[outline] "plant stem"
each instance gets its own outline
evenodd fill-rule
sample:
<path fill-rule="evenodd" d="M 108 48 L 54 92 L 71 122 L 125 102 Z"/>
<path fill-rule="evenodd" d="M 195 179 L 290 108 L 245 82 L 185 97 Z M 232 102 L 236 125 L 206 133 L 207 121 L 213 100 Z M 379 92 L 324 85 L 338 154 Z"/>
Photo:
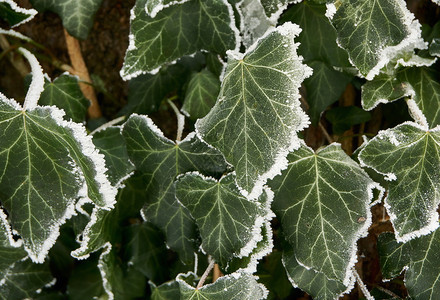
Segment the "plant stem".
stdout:
<path fill-rule="evenodd" d="M 330 144 L 334 142 L 330 135 L 329 134 L 326 129 L 320 121 L 318 124 L 323 134 L 326 139 Z"/>
<path fill-rule="evenodd" d="M 72 66 L 75 71 L 75 74 L 79 76 L 80 80 L 79 84 L 81 90 L 86 98 L 90 100 L 91 104 L 88 110 L 88 116 L 92 119 L 100 118 L 102 115 L 93 86 L 89 84 L 86 84 L 80 81 L 91 83 L 90 76 L 86 65 L 83 58 L 78 40 L 71 36 L 64 28 L 64 31 L 68 53 L 71 61 Z"/>
<path fill-rule="evenodd" d="M 10 54 L 11 51 L 16 49 L 17 48 L 15 45 L 11 46 L 6 38 L 3 34 L 0 34 L 0 47 L 4 50 L 1 55 L 1 59 L 3 56 L 8 55 L 8 58 L 13 67 L 17 70 L 22 77 L 25 77 L 30 72 L 28 67 L 25 63 L 21 56 L 16 57 L 15 58 L 11 52 Z"/>
<path fill-rule="evenodd" d="M 213 278 L 212 282 L 214 282 L 223 275 L 221 272 L 218 264 L 215 264 L 214 267 L 213 274 Z"/>
<path fill-rule="evenodd" d="M 177 118 L 177 128 L 176 141 L 179 142 L 181 141 L 182 134 L 183 132 L 185 119 L 184 115 L 180 113 L 178 109 L 173 102 L 169 99 L 167 100 L 170 105 L 175 113 Z"/>
<path fill-rule="evenodd" d="M 207 277 L 213 268 L 214 268 L 215 262 L 213 259 L 211 259 L 209 264 L 202 276 L 196 288 L 196 289 L 200 289 L 203 285 Z"/>
<path fill-rule="evenodd" d="M 123 121 L 125 118 L 125 116 L 121 116 L 121 117 L 116 118 L 100 126 L 91 132 L 90 135 L 96 134 L 95 133 L 107 128 L 116 124 Z"/>
<path fill-rule="evenodd" d="M 372 297 L 367 288 L 360 277 L 355 268 L 353 267 L 352 269 L 355 276 L 357 282 L 362 292 L 367 300 L 375 300 L 374 297 Z"/>

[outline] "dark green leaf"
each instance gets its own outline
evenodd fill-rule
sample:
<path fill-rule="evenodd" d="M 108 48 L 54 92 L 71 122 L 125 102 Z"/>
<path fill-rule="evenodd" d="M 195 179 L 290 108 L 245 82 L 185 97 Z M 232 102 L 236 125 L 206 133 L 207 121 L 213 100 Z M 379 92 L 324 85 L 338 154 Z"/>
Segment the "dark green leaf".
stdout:
<path fill-rule="evenodd" d="M 337 107 L 330 110 L 326 112 L 325 116 L 328 121 L 332 124 L 333 133 L 339 135 L 343 133 L 354 125 L 363 123 L 368 121 L 372 118 L 369 112 L 367 112 L 360 108 L 355 106 L 347 106 L 345 107 Z"/>
<path fill-rule="evenodd" d="M 165 63 L 171 62 L 183 56 L 192 54 L 200 50 L 205 50 L 224 55 L 227 49 L 236 49 L 239 42 L 235 25 L 232 8 L 226 1 L 218 0 L 193 0 L 180 4 L 174 0 L 170 7 L 165 8 L 152 17 L 147 14 L 145 7 L 147 0 L 138 0 L 132 12 L 130 41 L 121 74 L 124 79 L 129 79 L 148 72 L 154 72 Z M 156 9 L 150 7 L 150 11 Z M 160 2 L 155 5 L 160 6 Z"/>
<path fill-rule="evenodd" d="M 0 18 L 4 20 L 12 27 L 17 26 L 30 20 L 35 16 L 37 12 L 32 9 L 25 9 L 18 6 L 14 1 L 10 0 L 2 0 L 0 3 Z"/>
<path fill-rule="evenodd" d="M 84 122 L 86 118 L 87 110 L 90 104 L 89 100 L 85 98 L 79 87 L 77 78 L 69 75 L 62 75 L 51 82 L 46 78 L 44 91 L 42 93 L 39 100 L 39 105 L 54 105 L 62 109 L 66 112 L 66 118 L 78 123 Z"/>
<path fill-rule="evenodd" d="M 67 294 L 71 300 L 90 300 L 98 298 L 104 294 L 103 283 L 101 277 L 100 271 L 97 265 L 97 261 L 95 257 L 92 259 L 88 259 L 83 261 L 79 261 L 76 265 L 69 279 L 67 287 Z"/>
<path fill-rule="evenodd" d="M 151 297 L 152 300 L 168 300 L 172 299 L 175 300 L 179 300 L 180 298 L 180 289 L 179 285 L 177 281 L 171 281 L 158 286 L 151 282 L 149 282 L 151 290 L 152 290 Z"/>
<path fill-rule="evenodd" d="M 0 176 L 1 202 L 13 227 L 24 240 L 24 246 L 33 261 L 42 262 L 59 233 L 59 227 L 74 214 L 74 206 L 77 198 L 82 197 L 106 210 L 112 207 L 117 189 L 111 186 L 105 174 L 106 169 L 103 156 L 97 153 L 90 137 L 86 135 L 83 125 L 62 120 L 63 112 L 53 107 L 37 107 L 29 111 L 25 111 L 15 102 L 5 98 L 0 94 L 0 137 L 2 141 L 0 152 L 0 169 L 3 170 Z"/>
<path fill-rule="evenodd" d="M 61 18 L 63 22 L 63 25 L 72 36 L 82 39 L 86 39 L 93 25 L 94 15 L 101 5 L 102 0 L 29 0 L 38 11 L 50 10 L 58 14 Z"/>
<path fill-rule="evenodd" d="M 183 105 L 181 111 L 194 120 L 204 117 L 214 105 L 216 101 L 220 88 L 220 82 L 217 76 L 216 76 L 206 69 L 192 75 L 188 85 Z"/>
<path fill-rule="evenodd" d="M 220 265 L 225 266 L 233 256 L 243 257 L 249 255 L 257 247 L 257 242 L 263 239 L 261 231 L 263 224 L 271 219 L 270 203 L 272 194 L 265 189 L 257 201 L 249 201 L 246 197 L 242 196 L 235 184 L 235 176 L 231 173 L 227 175 L 218 181 L 211 178 L 207 178 L 195 173 L 190 173 L 178 178 L 176 182 L 176 197 L 189 211 L 194 218 L 200 232 L 203 250 L 214 258 Z"/>

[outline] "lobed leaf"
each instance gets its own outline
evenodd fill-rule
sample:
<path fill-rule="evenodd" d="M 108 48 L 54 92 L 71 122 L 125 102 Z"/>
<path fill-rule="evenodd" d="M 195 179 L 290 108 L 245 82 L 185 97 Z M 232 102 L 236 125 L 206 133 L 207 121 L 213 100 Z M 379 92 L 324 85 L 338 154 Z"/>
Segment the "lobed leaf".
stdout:
<path fill-rule="evenodd" d="M 398 56 L 403 52 L 425 47 L 421 34 L 420 25 L 417 20 L 414 20 L 414 16 L 406 7 L 406 3 L 402 0 L 376 0 L 372 1 L 354 0 L 341 1 L 341 5 L 336 9 L 332 4 L 328 14 L 332 22 L 336 29 L 338 37 L 337 41 L 340 46 L 348 52 L 351 62 L 367 80 L 371 80 L 389 61 Z"/>
<path fill-rule="evenodd" d="M 130 43 L 126 53 L 121 75 L 126 80 L 148 72 L 155 73 L 163 64 L 172 62 L 185 55 L 190 55 L 200 50 L 205 50 L 222 55 L 229 49 L 236 49 L 239 42 L 238 31 L 235 26 L 232 8 L 226 0 L 211 0 L 171 1 L 166 1 L 170 6 L 160 11 L 153 17 L 149 16 L 145 9 L 148 0 L 138 0 L 132 11 L 130 35 Z"/>
<path fill-rule="evenodd" d="M 440 291 L 440 283 L 439 279 L 440 269 L 440 265 L 438 259 L 438 254 L 440 250 L 440 233 L 438 229 L 428 235 L 416 238 L 406 243 L 398 243 L 392 236 L 392 234 L 381 234 L 378 243 L 381 267 L 385 278 L 390 279 L 399 275 L 402 270 L 406 269 L 405 278 L 405 286 L 411 299 L 436 299 Z"/>
<path fill-rule="evenodd" d="M 214 105 L 220 89 L 220 82 L 217 76 L 216 76 L 206 69 L 205 69 L 200 72 L 192 75 L 188 85 L 183 104 L 181 111 L 190 118 L 194 120 L 204 117 L 210 110 Z"/>
<path fill-rule="evenodd" d="M 345 154 L 338 144 L 332 144 L 315 153 L 312 149 L 302 144 L 301 148 L 289 154 L 289 161 L 288 168 L 279 176 L 275 178 L 270 184 L 275 194 L 273 206 L 275 213 L 279 216 L 285 238 L 293 247 L 295 258 L 299 265 L 310 270 L 311 274 L 317 272 L 323 274 L 327 279 L 336 281 L 348 287 L 353 276 L 351 270 L 356 259 L 356 242 L 361 236 L 365 235 L 371 222 L 370 203 L 373 197 L 372 188 L 381 188 L 361 169 L 359 165 Z M 303 288 L 298 281 L 298 287 Z M 298 269 L 291 272 L 299 272 Z"/>
<path fill-rule="evenodd" d="M 29 0 L 37 10 L 42 12 L 46 10 L 53 11 L 61 17 L 63 25 L 70 34 L 75 37 L 81 39 L 86 39 L 93 25 L 94 16 L 101 4 L 102 0 Z"/>
<path fill-rule="evenodd" d="M 1 199 L 3 207 L 7 212 L 10 223 L 23 239 L 25 248 L 32 260 L 36 262 L 43 262 L 46 255 L 59 233 L 59 227 L 74 214 L 74 206 L 77 198 L 82 197 L 94 202 L 98 206 L 104 209 L 109 209 L 113 204 L 116 192 L 115 188 L 111 186 L 105 174 L 106 170 L 103 157 L 96 150 L 82 125 L 62 120 L 63 112 L 53 107 L 39 107 L 25 111 L 15 102 L 0 95 L 0 130 L 2 142 L 0 150 L 0 164 L 2 172 L 0 176 Z"/>
<path fill-rule="evenodd" d="M 272 194 L 266 189 L 257 201 L 250 201 L 241 195 L 235 184 L 235 176 L 231 173 L 223 177 L 218 181 L 211 178 L 207 178 L 195 173 L 190 173 L 176 179 L 176 198 L 187 208 L 197 224 L 202 240 L 202 249 L 214 258 L 220 265 L 225 266 L 235 256 L 243 257 L 250 254 L 257 245 L 258 241 L 262 240 L 261 228 L 264 223 L 269 221 L 271 217 L 270 205 Z"/>
<path fill-rule="evenodd" d="M 296 53 L 297 45 L 294 41 L 294 37 L 300 32 L 299 26 L 287 23 L 268 32 L 244 54 L 229 52 L 229 58 L 217 103 L 205 117 L 196 122 L 196 131 L 203 140 L 220 150 L 228 162 L 234 166 L 237 175 L 236 182 L 242 193 L 250 198 L 258 197 L 266 180 L 274 176 L 284 167 L 287 153 L 298 145 L 296 133 L 304 128 L 307 123 L 307 117 L 300 108 L 298 88 L 305 77 L 310 76 L 310 69 L 301 63 L 301 59 Z"/>
<path fill-rule="evenodd" d="M 261 284 L 259 284 L 254 276 L 244 273 L 236 272 L 219 278 L 214 283 L 205 285 L 198 289 L 194 288 L 185 281 L 185 274 L 180 274 L 176 279 L 180 288 L 180 299 L 202 299 L 219 300 L 223 299 L 240 300 L 254 300 L 265 299 L 267 295 L 267 289 Z"/>
<path fill-rule="evenodd" d="M 41 105 L 54 105 L 66 112 L 66 118 L 72 120 L 73 122 L 80 123 L 85 122 L 88 108 L 90 104 L 89 100 L 85 98 L 79 87 L 78 78 L 70 75 L 61 75 L 52 82 L 46 77 L 44 89 L 38 102 Z"/>
<path fill-rule="evenodd" d="M 411 122 L 406 122 L 394 128 L 382 131 L 366 145 L 359 155 L 359 159 L 362 165 L 372 168 L 384 176 L 389 181 L 388 197 L 384 200 L 394 228 L 396 237 L 399 242 L 405 242 L 418 236 L 427 234 L 438 227 L 438 215 L 437 211 L 440 200 L 440 187 L 439 183 L 440 173 L 440 141 L 439 126 L 430 130 Z"/>

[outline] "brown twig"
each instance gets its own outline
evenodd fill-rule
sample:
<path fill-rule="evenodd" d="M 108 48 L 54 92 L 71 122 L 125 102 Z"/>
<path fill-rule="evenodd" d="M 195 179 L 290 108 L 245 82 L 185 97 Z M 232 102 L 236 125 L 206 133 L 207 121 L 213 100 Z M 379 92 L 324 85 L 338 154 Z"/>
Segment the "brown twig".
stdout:
<path fill-rule="evenodd" d="M 221 272 L 218 264 L 215 264 L 214 267 L 213 273 L 213 277 L 212 281 L 213 283 L 219 278 L 223 276 L 222 272 Z"/>
<path fill-rule="evenodd" d="M 64 31 L 67 48 L 71 63 L 74 70 L 74 74 L 80 78 L 80 83 L 79 83 L 81 90 L 86 98 L 90 100 L 91 104 L 88 110 L 88 114 L 89 118 L 93 119 L 100 118 L 102 115 L 93 86 L 91 84 L 91 79 L 86 65 L 83 58 L 78 40 L 70 35 L 65 29 Z"/>

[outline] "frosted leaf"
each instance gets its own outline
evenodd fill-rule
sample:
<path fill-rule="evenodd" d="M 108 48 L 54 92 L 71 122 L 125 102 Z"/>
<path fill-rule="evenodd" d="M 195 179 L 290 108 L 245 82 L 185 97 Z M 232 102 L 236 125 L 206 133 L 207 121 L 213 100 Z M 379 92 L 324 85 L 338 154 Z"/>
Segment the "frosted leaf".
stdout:
<path fill-rule="evenodd" d="M 289 161 L 288 168 L 279 176 L 274 178 L 270 184 L 275 194 L 273 209 L 280 219 L 285 238 L 293 247 L 295 258 L 299 264 L 307 268 L 323 274 L 328 278 L 342 283 L 348 288 L 352 276 L 352 268 L 356 260 L 357 242 L 359 238 L 366 235 L 371 221 L 370 204 L 373 197 L 372 188 L 380 188 L 359 165 L 344 153 L 339 144 L 333 144 L 315 153 L 312 149 L 303 144 L 299 149 L 289 154 Z"/>
<path fill-rule="evenodd" d="M 229 51 L 229 58 L 217 103 L 203 119 L 199 119 L 196 124 L 196 130 L 198 134 L 204 141 L 220 150 L 228 162 L 234 166 L 237 176 L 236 182 L 242 193 L 250 198 L 258 197 L 266 180 L 273 177 L 286 166 L 286 158 L 288 151 L 298 146 L 297 132 L 303 129 L 307 124 L 307 117 L 300 107 L 298 88 L 303 80 L 310 75 L 311 69 L 302 64 L 302 60 L 296 53 L 297 45 L 294 41 L 294 37 L 300 32 L 299 26 L 288 23 L 268 32 L 244 54 Z"/>
<path fill-rule="evenodd" d="M 175 4 L 160 11 L 152 18 L 145 10 L 146 0 L 139 0 L 132 10 L 132 14 L 129 46 L 126 53 L 123 67 L 120 73 L 125 80 L 130 79 L 145 73 L 156 73 L 163 64 L 172 62 L 185 55 L 193 54 L 200 50 L 204 50 L 223 55 L 229 49 L 237 49 L 240 42 L 238 32 L 235 24 L 232 7 L 226 0 L 216 0 L 170 1 L 166 2 Z"/>
<path fill-rule="evenodd" d="M 200 299 L 221 300 L 225 299 L 238 300 L 255 300 L 266 299 L 268 293 L 265 287 L 261 284 L 257 282 L 256 277 L 243 273 L 233 273 L 222 277 L 221 277 L 211 284 L 206 284 L 200 288 L 196 289 L 185 281 L 185 274 L 179 274 L 176 279 L 180 288 L 180 295 L 181 299 Z"/>
<path fill-rule="evenodd" d="M 33 9 L 26 9 L 18 6 L 14 1 L 10 0 L 0 0 L 0 18 L 6 20 L 11 27 L 16 27 L 31 20 L 37 13 L 37 11 Z"/>
<path fill-rule="evenodd" d="M 428 235 L 416 238 L 406 243 L 399 243 L 394 239 L 393 234 L 389 233 L 381 234 L 378 240 L 378 248 L 381 267 L 384 278 L 389 280 L 400 275 L 403 270 L 406 270 L 404 278 L 405 286 L 411 299 L 436 299 L 440 292 L 440 284 L 439 280 L 440 268 L 440 263 L 438 259 L 438 254 L 440 250 L 440 231 L 438 229 Z"/>
<path fill-rule="evenodd" d="M 75 213 L 74 208 L 75 202 L 78 197 L 86 197 L 105 210 L 111 208 L 114 202 L 116 191 L 110 184 L 105 174 L 106 169 L 103 157 L 92 144 L 91 137 L 86 135 L 85 128 L 79 124 L 63 120 L 64 112 L 52 107 L 37 107 L 32 110 L 25 111 L 14 101 L 6 98 L 0 94 L 0 129 L 2 142 L 0 153 L 0 164 L 2 172 L 0 176 L 0 187 L 2 191 L 2 201 L 3 209 L 7 211 L 10 223 L 23 239 L 25 248 L 32 260 L 36 262 L 42 262 L 59 234 L 59 227 Z"/>
<path fill-rule="evenodd" d="M 283 251 L 283 256 L 282 261 L 287 273 L 289 279 L 293 286 L 300 288 L 315 299 L 320 300 L 333 299 L 337 299 L 343 295 L 350 292 L 354 286 L 354 278 L 351 278 L 348 287 L 340 280 L 333 279 L 326 276 L 326 273 L 321 272 L 311 269 L 309 269 L 298 263 L 294 253 L 291 249 Z"/>
<path fill-rule="evenodd" d="M 243 196 L 235 185 L 234 175 L 230 173 L 218 181 L 211 178 L 206 178 L 195 173 L 190 173 L 178 178 L 176 182 L 176 198 L 187 208 L 197 224 L 202 240 L 202 250 L 211 256 L 224 267 L 233 256 L 242 256 L 250 254 L 256 246 L 258 240 L 262 240 L 261 228 L 263 224 L 271 219 L 270 203 L 271 199 L 270 194 L 265 190 L 257 201 L 250 201 Z"/>
<path fill-rule="evenodd" d="M 359 159 L 362 165 L 372 168 L 389 179 L 394 179 L 389 184 L 388 194 L 385 203 L 394 228 L 396 237 L 399 242 L 410 240 L 418 236 L 427 234 L 438 227 L 438 215 L 437 211 L 440 200 L 440 127 L 429 130 L 411 122 L 406 122 L 394 128 L 382 131 L 366 145 L 359 155 Z"/>
<path fill-rule="evenodd" d="M 374 76 L 378 74 L 380 69 L 403 51 L 408 52 L 416 48 L 425 48 L 426 46 L 421 37 L 420 23 L 414 19 L 414 15 L 406 8 L 406 3 L 402 0 L 386 0 L 366 1 L 348 0 L 342 2 L 331 20 L 336 29 L 338 36 L 337 42 L 343 49 L 347 50 L 351 62 L 367 80 L 371 80 Z"/>
<path fill-rule="evenodd" d="M 86 39 L 93 25 L 94 16 L 101 4 L 102 0 L 29 0 L 38 11 L 43 12 L 47 10 L 53 11 L 61 17 L 63 25 L 72 36 L 82 39 Z"/>
<path fill-rule="evenodd" d="M 204 117 L 214 105 L 220 89 L 220 82 L 217 76 L 216 76 L 208 70 L 205 69 L 200 72 L 192 75 L 187 88 L 185 95 L 185 97 L 181 111 L 188 116 L 193 120 Z"/>
<path fill-rule="evenodd" d="M 188 135 L 183 141 L 176 143 L 164 137 L 162 132 L 155 126 L 151 119 L 145 116 L 132 115 L 123 127 L 123 135 L 126 141 L 129 157 L 139 171 L 146 176 L 146 189 L 148 193 L 145 206 L 142 212 L 145 219 L 151 222 L 165 232 L 168 246 L 179 253 L 181 259 L 186 262 L 194 260 L 194 253 L 197 247 L 196 242 L 195 224 L 188 211 L 176 201 L 175 196 L 174 180 L 177 175 L 196 170 L 208 175 L 220 175 L 225 171 L 226 165 L 222 156 L 219 152 L 203 143 L 193 134 Z"/>
<path fill-rule="evenodd" d="M 166 8 L 171 6 L 184 3 L 189 1 L 191 0 L 147 0 L 145 6 L 145 10 L 148 15 L 152 18 L 156 18 L 157 13 Z"/>
<path fill-rule="evenodd" d="M 258 0 L 260 1 L 266 13 L 266 14 L 270 19 L 270 20 L 276 24 L 279 16 L 280 16 L 283 11 L 287 8 L 288 4 L 293 3 L 298 3 L 302 1 L 303 0 Z"/>
<path fill-rule="evenodd" d="M 38 101 L 39 105 L 54 105 L 66 112 L 66 118 L 78 123 L 84 122 L 87 114 L 87 110 L 90 104 L 89 100 L 85 98 L 79 87 L 78 78 L 74 76 L 63 74 L 51 82 L 47 77 L 45 81 L 44 89 Z"/>

